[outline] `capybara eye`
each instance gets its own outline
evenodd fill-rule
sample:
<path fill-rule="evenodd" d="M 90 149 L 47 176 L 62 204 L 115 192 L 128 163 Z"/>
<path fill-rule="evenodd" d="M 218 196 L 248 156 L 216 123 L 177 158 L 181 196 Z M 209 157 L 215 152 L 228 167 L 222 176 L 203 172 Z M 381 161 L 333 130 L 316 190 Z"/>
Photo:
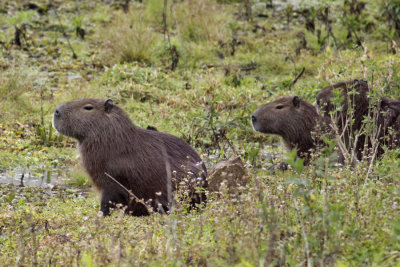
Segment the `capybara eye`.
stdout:
<path fill-rule="evenodd" d="M 92 110 L 93 108 L 93 106 L 84 106 L 83 108 L 86 110 Z"/>
<path fill-rule="evenodd" d="M 281 109 L 285 106 L 281 105 L 279 105 L 275 107 L 277 108 L 275 109 Z"/>

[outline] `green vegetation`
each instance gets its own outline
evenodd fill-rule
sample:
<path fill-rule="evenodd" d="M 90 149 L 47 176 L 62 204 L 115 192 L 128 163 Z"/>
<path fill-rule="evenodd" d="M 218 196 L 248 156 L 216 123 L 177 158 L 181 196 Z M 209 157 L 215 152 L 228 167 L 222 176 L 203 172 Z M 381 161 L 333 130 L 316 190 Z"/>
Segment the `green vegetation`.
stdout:
<path fill-rule="evenodd" d="M 6 177 L 16 168 L 34 170 L 36 166 L 50 170 L 67 170 L 68 182 L 48 188 L 0 184 L 0 265 L 125 266 L 137 265 L 170 266 L 205 265 L 209 266 L 316 265 L 360 266 L 365 265 L 397 266 L 400 262 L 400 150 L 388 151 L 383 158 L 372 164 L 367 160 L 351 166 L 335 166 L 335 142 L 327 140 L 328 146 L 306 167 L 280 144 L 279 138 L 254 132 L 248 118 L 258 106 L 284 95 L 298 95 L 313 104 L 320 89 L 336 82 L 353 79 L 366 79 L 374 90 L 371 97 L 387 96 L 400 99 L 399 22 L 400 3 L 396 0 L 362 1 L 261 1 L 195 0 L 91 1 L 6 1 L 0 2 L 0 167 Z M 127 111 L 134 123 L 142 128 L 150 125 L 183 138 L 200 152 L 208 167 L 236 153 L 245 161 L 252 181 L 234 196 L 210 194 L 208 204 L 199 211 L 188 212 L 184 203 L 179 203 L 170 216 L 155 214 L 145 218 L 128 217 L 116 210 L 109 218 L 100 217 L 97 193 L 84 191 L 90 181 L 80 168 L 74 140 L 57 135 L 50 126 L 52 114 L 57 104 L 82 97 L 111 98 Z M 289 171 L 272 173 L 267 168 L 282 160 L 285 156 L 292 167 Z M 304 75 L 292 83 L 304 67 Z"/>

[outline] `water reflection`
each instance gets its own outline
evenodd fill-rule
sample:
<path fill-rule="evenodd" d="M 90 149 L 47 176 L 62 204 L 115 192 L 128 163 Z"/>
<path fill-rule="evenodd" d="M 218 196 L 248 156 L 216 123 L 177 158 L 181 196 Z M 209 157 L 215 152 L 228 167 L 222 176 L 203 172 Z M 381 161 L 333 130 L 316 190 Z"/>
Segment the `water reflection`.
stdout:
<path fill-rule="evenodd" d="M 56 185 L 66 185 L 65 181 L 68 180 L 66 174 L 66 170 L 51 170 L 44 168 L 39 167 L 21 168 L 22 167 L 11 170 L 0 170 L 0 183 L 5 184 L 12 184 L 20 186 L 33 186 L 52 187 Z"/>

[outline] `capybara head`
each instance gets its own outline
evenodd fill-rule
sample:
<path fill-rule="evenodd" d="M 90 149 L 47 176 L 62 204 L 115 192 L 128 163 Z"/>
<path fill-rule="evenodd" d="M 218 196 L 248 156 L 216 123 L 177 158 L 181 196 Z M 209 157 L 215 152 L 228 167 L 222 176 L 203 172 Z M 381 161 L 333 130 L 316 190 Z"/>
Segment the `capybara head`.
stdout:
<path fill-rule="evenodd" d="M 80 142 L 91 135 L 93 139 L 96 138 L 112 129 L 114 131 L 119 129 L 121 124 L 127 123 L 128 118 L 123 110 L 113 104 L 111 99 L 82 99 L 78 100 L 72 101 L 60 105 L 56 109 L 53 115 L 53 125 L 57 130 L 59 132 L 67 136 L 75 138 Z M 112 122 L 112 127 L 109 126 Z"/>
<path fill-rule="evenodd" d="M 298 152 L 305 152 L 314 146 L 311 134 L 317 122 L 320 118 L 314 106 L 302 100 L 297 96 L 289 96 L 278 99 L 258 108 L 251 116 L 253 128 L 257 131 L 264 133 L 280 135 L 289 148 L 290 149 L 297 147 Z"/>

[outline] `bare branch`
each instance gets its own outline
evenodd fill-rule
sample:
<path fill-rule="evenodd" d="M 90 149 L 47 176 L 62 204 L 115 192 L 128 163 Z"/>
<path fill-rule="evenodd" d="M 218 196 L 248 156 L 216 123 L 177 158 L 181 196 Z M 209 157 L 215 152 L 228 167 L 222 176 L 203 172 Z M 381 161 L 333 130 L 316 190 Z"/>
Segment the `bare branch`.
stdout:
<path fill-rule="evenodd" d="M 303 74 L 305 70 L 305 67 L 303 67 L 299 74 L 296 76 L 294 80 L 290 83 L 289 88 L 290 89 L 293 87 L 298 80 Z"/>
<path fill-rule="evenodd" d="M 105 171 L 105 175 L 109 178 L 111 179 L 127 192 L 131 197 L 133 199 L 137 202 L 142 204 L 146 207 L 148 212 L 151 213 L 152 209 L 152 207 L 147 204 L 143 199 L 140 199 L 134 194 L 119 182 L 116 179 L 106 172 Z"/>

